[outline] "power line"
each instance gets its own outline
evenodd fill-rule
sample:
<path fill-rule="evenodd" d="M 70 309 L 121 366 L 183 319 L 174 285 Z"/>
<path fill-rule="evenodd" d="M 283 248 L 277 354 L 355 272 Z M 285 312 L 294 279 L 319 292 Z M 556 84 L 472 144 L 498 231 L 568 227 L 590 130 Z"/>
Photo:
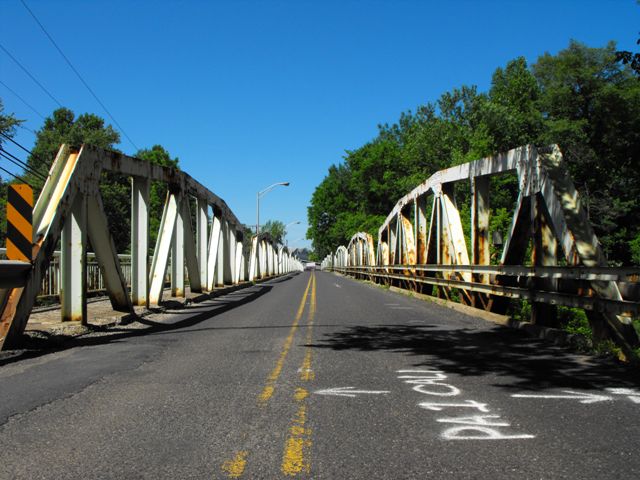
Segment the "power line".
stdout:
<path fill-rule="evenodd" d="M 17 93 L 7 85 L 1 80 L 0 79 L 0 84 L 2 85 L 21 101 L 24 104 L 40 117 L 45 121 L 45 117 L 37 110 L 32 106 Z"/>
<path fill-rule="evenodd" d="M 35 135 L 37 135 L 37 132 L 28 127 L 25 126 L 21 124 L 17 124 L 18 128 L 20 128 L 30 132 Z"/>
<path fill-rule="evenodd" d="M 117 121 L 104 104 L 97 96 L 64 53 L 33 12 L 28 6 L 24 0 L 20 0 L 25 8 L 40 27 L 44 33 L 66 62 L 83 84 L 108 115 L 122 133 L 136 150 L 140 150 L 131 139 Z"/>
<path fill-rule="evenodd" d="M 46 181 L 48 177 L 46 177 L 23 161 L 6 150 L 0 147 L 0 154 L 3 154 L 4 157 L 12 163 L 19 167 L 23 168 L 30 173 L 40 178 L 41 180 Z M 6 156 L 11 157 L 10 159 Z"/>
<path fill-rule="evenodd" d="M 4 137 L 12 143 L 24 151 L 40 161 L 44 165 L 48 168 L 50 167 L 50 163 L 46 161 L 40 157 L 36 155 L 25 147 L 16 141 L 11 137 L 3 132 L 0 131 L 0 135 Z"/>
<path fill-rule="evenodd" d="M 3 132 L 0 131 L 0 135 L 4 137 L 17 146 L 23 150 L 31 155 L 35 156 L 32 152 L 13 139 L 13 138 Z"/>
<path fill-rule="evenodd" d="M 4 171 L 4 172 L 18 180 L 19 180 L 26 184 L 32 188 L 34 188 L 27 182 L 21 177 L 17 175 L 16 175 L 11 172 L 7 170 L 2 167 L 0 167 L 0 170 Z"/>
<path fill-rule="evenodd" d="M 9 51 L 0 43 L 0 48 L 32 79 L 52 100 L 61 107 L 63 107 L 61 103 L 37 80 Z"/>

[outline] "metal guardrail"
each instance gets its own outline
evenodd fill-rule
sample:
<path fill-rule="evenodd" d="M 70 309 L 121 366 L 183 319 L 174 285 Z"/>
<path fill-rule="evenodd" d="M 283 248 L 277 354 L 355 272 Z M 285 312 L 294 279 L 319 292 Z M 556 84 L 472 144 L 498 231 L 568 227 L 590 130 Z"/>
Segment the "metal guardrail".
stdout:
<path fill-rule="evenodd" d="M 395 280 L 451 288 L 455 288 L 482 294 L 546 303 L 552 305 L 581 308 L 587 310 L 631 316 L 640 314 L 640 301 L 614 300 L 596 297 L 594 292 L 587 287 L 580 294 L 558 291 L 543 291 L 532 286 L 509 286 L 496 283 L 487 284 L 478 282 L 439 278 L 435 274 L 450 270 L 440 265 L 407 265 L 390 267 L 366 266 L 332 267 L 327 270 L 362 278 L 381 280 L 385 283 Z M 563 271 L 562 267 L 541 269 L 521 267 L 507 268 L 479 268 L 472 266 L 461 266 L 461 271 L 488 273 L 514 277 L 519 284 L 524 278 L 528 284 L 534 278 L 551 278 L 567 280 L 588 280 L 609 281 L 613 278 L 637 278 L 640 273 L 640 269 L 628 269 L 622 272 L 604 272 L 600 269 L 574 268 Z M 632 284 L 640 286 L 637 280 Z"/>
<path fill-rule="evenodd" d="M 38 297 L 54 297 L 60 295 L 61 285 L 61 278 L 60 251 L 55 251 L 52 256 L 42 278 Z M 104 279 L 100 270 L 99 264 L 93 252 L 87 252 L 87 264 L 86 287 L 88 292 L 104 291 L 106 287 Z M 131 284 L 131 255 L 125 254 L 119 254 L 118 256 L 127 287 L 130 288 Z M 6 260 L 6 248 L 0 248 L 0 260 Z M 30 270 L 30 264 L 26 264 L 24 275 L 29 268 Z M 8 281 L 4 287 L 16 284 Z"/>

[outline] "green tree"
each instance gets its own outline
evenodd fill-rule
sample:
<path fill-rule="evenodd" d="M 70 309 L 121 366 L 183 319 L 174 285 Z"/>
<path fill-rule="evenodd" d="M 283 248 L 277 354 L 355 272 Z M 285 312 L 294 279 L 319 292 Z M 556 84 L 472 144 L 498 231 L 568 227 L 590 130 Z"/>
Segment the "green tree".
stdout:
<path fill-rule="evenodd" d="M 640 216 L 640 206 L 637 200 L 640 193 L 640 177 L 637 163 L 640 153 L 640 84 L 631 69 L 616 62 L 615 45 L 612 41 L 605 48 L 590 48 L 573 40 L 567 49 L 554 56 L 546 53 L 532 68 L 541 88 L 540 109 L 545 119 L 543 143 L 559 143 L 573 178 L 586 203 L 591 222 L 609 260 L 617 264 L 631 263 L 631 242 L 640 232 L 637 220 Z"/>
<path fill-rule="evenodd" d="M 284 243 L 285 229 L 285 225 L 283 222 L 276 220 L 269 220 L 260 227 L 262 233 L 266 232 L 270 233 L 274 241 L 278 243 L 283 244 Z"/>
<path fill-rule="evenodd" d="M 103 119 L 93 114 L 87 113 L 81 115 L 76 118 L 75 114 L 68 108 L 59 108 L 53 112 L 51 116 L 45 119 L 43 127 L 36 132 L 36 142 L 27 161 L 29 167 L 46 177 L 60 147 L 63 143 L 78 148 L 83 144 L 87 144 L 106 149 L 113 150 L 120 140 L 118 132 L 111 125 L 106 125 Z M 45 182 L 38 177 L 27 173 L 30 182 L 38 192 Z"/>

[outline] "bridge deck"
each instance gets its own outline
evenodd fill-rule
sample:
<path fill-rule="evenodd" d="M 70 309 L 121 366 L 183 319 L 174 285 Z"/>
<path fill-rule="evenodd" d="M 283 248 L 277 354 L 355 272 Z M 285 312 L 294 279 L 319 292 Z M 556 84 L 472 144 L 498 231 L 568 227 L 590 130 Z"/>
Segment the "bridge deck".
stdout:
<path fill-rule="evenodd" d="M 603 359 L 585 356 L 465 314 L 325 272 L 306 272 L 264 283 L 166 314 L 162 325 L 153 315 L 145 320 L 153 328 L 143 334 L 125 325 L 105 336 L 88 337 L 75 343 L 80 347 L 6 364 L 0 370 L 0 478 L 291 478 L 498 478 L 637 478 L 639 474 L 640 382 L 630 371 Z"/>

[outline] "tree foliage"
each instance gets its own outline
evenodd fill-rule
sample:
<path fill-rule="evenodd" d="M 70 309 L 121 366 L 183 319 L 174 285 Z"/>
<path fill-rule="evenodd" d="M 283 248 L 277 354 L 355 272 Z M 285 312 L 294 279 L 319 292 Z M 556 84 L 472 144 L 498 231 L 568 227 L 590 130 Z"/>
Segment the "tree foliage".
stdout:
<path fill-rule="evenodd" d="M 593 49 L 573 40 L 567 48 L 556 55 L 544 54 L 530 67 L 523 57 L 515 59 L 495 70 L 488 92 L 479 92 L 474 86 L 463 86 L 445 93 L 435 102 L 419 106 L 415 112 L 403 112 L 396 124 L 379 126 L 377 137 L 356 150 L 346 152 L 343 163 L 330 167 L 327 175 L 314 191 L 308 211 L 309 227 L 308 234 L 320 259 L 348 241 L 355 232 L 363 230 L 375 235 L 383 220 L 398 199 L 438 170 L 530 143 L 544 145 L 559 143 L 578 189 L 584 197 L 591 221 L 610 261 L 615 264 L 637 263 L 640 256 L 640 201 L 640 170 L 637 166 L 640 144 L 640 82 L 630 67 L 617 61 L 615 44 Z M 505 235 L 517 186 L 507 178 L 497 178 L 492 183 L 492 228 Z M 456 194 L 463 206 L 470 195 L 467 189 L 457 189 Z"/>
<path fill-rule="evenodd" d="M 42 127 L 36 133 L 36 141 L 27 160 L 29 167 L 46 177 L 50 167 L 62 143 L 78 148 L 83 144 L 87 144 L 106 149 L 114 150 L 116 145 L 121 140 L 118 132 L 110 125 L 106 125 L 103 119 L 96 115 L 88 113 L 82 114 L 76 118 L 74 112 L 66 108 L 59 108 L 53 112 L 51 116 L 46 118 Z M 39 191 L 45 182 L 35 175 L 27 174 L 31 184 Z"/>
<path fill-rule="evenodd" d="M 285 224 L 278 220 L 268 220 L 260 227 L 261 233 L 267 232 L 271 234 L 271 236 L 275 242 L 282 244 L 284 243 L 284 238 L 286 233 L 285 228 Z"/>

